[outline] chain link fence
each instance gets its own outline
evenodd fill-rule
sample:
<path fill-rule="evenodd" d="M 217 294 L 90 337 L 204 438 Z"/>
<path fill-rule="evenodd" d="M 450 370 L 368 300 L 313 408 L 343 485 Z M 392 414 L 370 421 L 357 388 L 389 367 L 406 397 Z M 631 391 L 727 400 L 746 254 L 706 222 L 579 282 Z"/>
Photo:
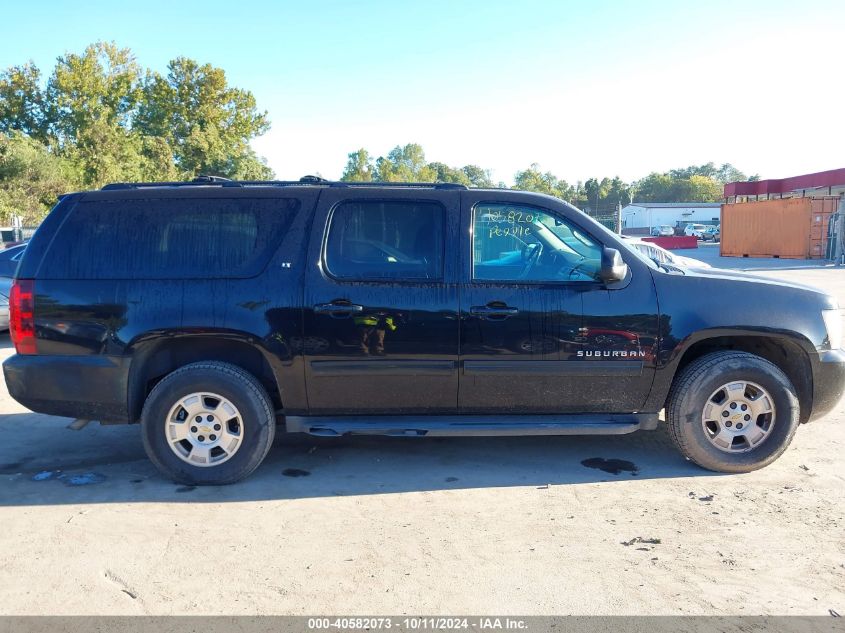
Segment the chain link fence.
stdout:
<path fill-rule="evenodd" d="M 4 245 L 13 244 L 31 239 L 37 228 L 37 226 L 27 226 L 25 227 L 8 227 L 0 229 L 0 248 Z"/>
<path fill-rule="evenodd" d="M 595 210 L 588 208 L 583 212 L 613 232 L 619 234 L 621 230 L 620 220 L 621 216 L 619 209 L 615 206 L 605 208 L 601 206 Z"/>

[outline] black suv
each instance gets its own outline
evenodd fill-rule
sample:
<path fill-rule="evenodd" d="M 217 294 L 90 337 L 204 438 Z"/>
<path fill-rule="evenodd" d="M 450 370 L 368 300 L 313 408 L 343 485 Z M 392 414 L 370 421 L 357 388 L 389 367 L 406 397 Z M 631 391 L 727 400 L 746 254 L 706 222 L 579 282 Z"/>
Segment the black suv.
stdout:
<path fill-rule="evenodd" d="M 558 199 L 538 194 L 440 184 L 362 184 L 331 182 L 310 177 L 294 182 L 234 182 L 208 178 L 188 183 L 116 184 L 63 197 L 28 244 L 11 293 L 11 328 L 17 353 L 3 364 L 10 395 L 33 411 L 110 423 L 140 423 L 147 454 L 166 476 L 183 483 L 216 484 L 234 482 L 254 471 L 270 449 L 278 422 L 288 431 L 327 436 L 355 433 L 402 435 L 619 434 L 656 427 L 661 409 L 680 452 L 703 468 L 742 473 L 771 463 L 786 449 L 799 423 L 822 416 L 835 406 L 843 390 L 845 363 L 837 301 L 821 291 L 722 270 L 686 270 L 654 264 L 580 211 Z"/>

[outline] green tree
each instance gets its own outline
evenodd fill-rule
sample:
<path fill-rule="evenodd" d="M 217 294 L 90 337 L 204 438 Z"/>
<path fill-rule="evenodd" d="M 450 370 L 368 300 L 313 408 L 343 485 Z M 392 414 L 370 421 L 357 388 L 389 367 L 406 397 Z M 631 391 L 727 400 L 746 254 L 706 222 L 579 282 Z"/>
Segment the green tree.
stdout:
<path fill-rule="evenodd" d="M 634 197 L 637 201 L 650 202 L 717 202 L 723 197 L 723 183 L 711 176 L 697 174 L 688 170 L 673 170 L 662 174 L 654 172 L 648 176 L 634 184 L 635 193 Z"/>
<path fill-rule="evenodd" d="M 69 53 L 58 58 L 55 68 L 46 80 L 32 63 L 14 66 L 0 73 L 0 130 L 8 163 L 0 179 L 4 203 L 29 212 L 36 207 L 46 211 L 53 203 L 52 192 L 57 182 L 73 183 L 71 188 L 94 188 L 111 181 L 172 180 L 208 173 L 243 179 L 268 179 L 274 174 L 250 146 L 250 141 L 270 127 L 266 114 L 258 111 L 252 93 L 229 86 L 222 70 L 181 57 L 170 62 L 167 77 L 141 69 L 130 50 L 107 42 L 98 42 L 87 47 L 81 54 Z M 23 178 L 36 179 L 24 187 Z M 10 165 L 26 165 L 30 167 L 11 169 Z"/>
<path fill-rule="evenodd" d="M 481 188 L 490 188 L 494 187 L 494 183 L 492 182 L 490 170 L 486 170 L 476 165 L 467 165 L 462 168 L 462 170 L 469 180 L 470 186 Z"/>
<path fill-rule="evenodd" d="M 541 172 L 539 165 L 533 162 L 528 169 L 516 173 L 514 178 L 515 182 L 513 189 L 543 193 L 561 198 L 567 201 L 571 201 L 574 196 L 574 188 L 564 180 L 558 178 L 550 172 Z"/>
<path fill-rule="evenodd" d="M 662 173 L 653 172 L 644 178 L 634 183 L 635 195 L 635 200 L 646 202 L 667 201 L 671 194 L 673 179 L 668 173 Z"/>
<path fill-rule="evenodd" d="M 113 128 L 128 130 L 140 96 L 138 85 L 140 68 L 130 50 L 118 48 L 114 43 L 99 42 L 88 46 L 81 55 L 69 53 L 59 58 L 46 90 L 46 109 L 51 131 L 61 146 L 72 144 L 80 134 L 84 135 L 93 122 L 101 122 Z"/>
<path fill-rule="evenodd" d="M 438 162 L 427 162 L 423 148 L 417 144 L 411 143 L 403 146 L 396 146 L 385 156 L 379 157 L 374 161 L 368 151 L 362 148 L 347 155 L 347 164 L 341 177 L 341 181 L 358 182 L 433 182 L 454 183 L 477 187 L 493 187 L 489 171 L 475 165 L 467 165 L 460 168 L 454 167 Z"/>
<path fill-rule="evenodd" d="M 42 142 L 48 142 L 48 124 L 44 91 L 41 87 L 41 74 L 39 69 L 32 62 L 19 66 L 13 66 L 0 74 L 0 133 L 21 132 Z"/>
<path fill-rule="evenodd" d="M 617 176 L 607 182 L 607 191 L 605 197 L 605 203 L 614 207 L 620 204 L 624 206 L 632 201 L 633 195 L 633 191 L 630 185 L 624 182 Z"/>
<path fill-rule="evenodd" d="M 362 148 L 354 152 L 349 153 L 346 167 L 341 178 L 342 181 L 353 182 L 372 182 L 374 173 L 374 165 L 369 153 L 366 149 Z"/>
<path fill-rule="evenodd" d="M 249 142 L 269 129 L 267 113 L 258 111 L 254 96 L 250 92 L 229 86 L 223 70 L 207 64 L 202 65 L 191 59 L 179 57 L 169 63 L 167 77 L 149 71 L 141 84 L 142 95 L 134 125 L 140 135 L 165 138 L 170 148 L 175 168 L 189 175 L 212 174 L 236 178 L 271 178 L 272 172 L 251 150 Z"/>
<path fill-rule="evenodd" d="M 584 184 L 584 192 L 585 196 L 584 200 L 586 204 L 583 206 L 598 211 L 600 200 L 602 196 L 602 183 L 595 178 L 589 178 Z"/>
<path fill-rule="evenodd" d="M 758 175 L 749 177 L 743 172 L 728 162 L 718 166 L 712 162 L 697 166 L 695 165 L 686 168 L 670 170 L 669 175 L 678 180 L 687 180 L 694 176 L 701 176 L 709 178 L 723 185 L 731 182 L 760 179 Z"/>
<path fill-rule="evenodd" d="M 424 151 L 420 145 L 411 143 L 404 146 L 397 146 L 384 157 L 379 157 L 376 161 L 375 180 L 383 182 L 434 182 L 437 176 L 436 170 L 426 163 Z"/>
<path fill-rule="evenodd" d="M 80 184 L 75 178 L 74 165 L 48 150 L 44 144 L 19 132 L 13 132 L 9 134 L 0 133 L 0 224 L 9 224 L 13 215 L 22 216 L 24 224 L 35 224 L 41 220 L 60 194 L 79 188 Z"/>
<path fill-rule="evenodd" d="M 435 172 L 435 181 L 437 182 L 461 184 L 467 186 L 472 184 L 466 172 L 461 168 L 456 168 L 437 162 L 428 163 L 428 168 Z"/>
<path fill-rule="evenodd" d="M 130 128 L 141 95 L 138 85 L 141 70 L 130 50 L 117 47 L 114 43 L 98 42 L 87 47 L 81 55 L 69 53 L 59 58 L 45 90 L 48 142 L 59 154 L 78 164 L 84 186 L 97 187 L 114 180 L 139 180 L 154 174 L 155 169 L 142 153 L 143 145 L 141 138 Z"/>
<path fill-rule="evenodd" d="M 723 195 L 723 185 L 709 176 L 693 175 L 690 178 L 676 181 L 675 185 L 674 196 L 678 202 L 684 201 L 697 202 L 714 202 L 720 200 Z"/>
<path fill-rule="evenodd" d="M 21 133 L 44 144 L 59 157 L 68 159 L 77 166 L 83 186 L 97 186 L 112 179 L 135 179 L 146 175 L 151 169 L 141 152 L 143 144 L 130 129 L 139 94 L 137 86 L 140 71 L 130 51 L 119 48 L 112 43 L 98 42 L 87 47 L 82 54 L 69 53 L 59 58 L 43 89 L 40 70 L 31 63 L 7 69 L 0 77 L 0 131 Z"/>

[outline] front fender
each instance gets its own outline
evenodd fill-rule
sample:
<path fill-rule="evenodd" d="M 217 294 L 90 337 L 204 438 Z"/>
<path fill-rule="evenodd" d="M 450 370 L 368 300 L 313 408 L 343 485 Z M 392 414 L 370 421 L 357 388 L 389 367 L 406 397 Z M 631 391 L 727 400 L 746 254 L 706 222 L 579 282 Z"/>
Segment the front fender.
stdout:
<path fill-rule="evenodd" d="M 652 389 L 647 400 L 647 411 L 658 410 L 663 407 L 676 374 L 693 357 L 719 349 L 734 349 L 758 354 L 772 361 L 784 370 L 796 386 L 802 406 L 802 420 L 807 419 L 813 398 L 813 382 L 820 351 L 825 349 L 827 336 L 820 311 L 836 306 L 835 300 L 820 291 L 727 271 L 712 270 L 707 272 L 697 271 L 684 275 L 671 275 L 660 272 L 653 273 L 658 294 L 660 317 L 657 369 Z"/>

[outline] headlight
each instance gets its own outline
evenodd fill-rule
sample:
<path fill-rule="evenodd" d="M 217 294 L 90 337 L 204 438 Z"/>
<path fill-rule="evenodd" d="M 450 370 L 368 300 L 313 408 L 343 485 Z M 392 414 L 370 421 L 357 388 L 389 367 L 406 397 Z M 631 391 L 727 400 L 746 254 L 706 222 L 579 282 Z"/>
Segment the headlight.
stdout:
<path fill-rule="evenodd" d="M 839 349 L 842 347 L 843 327 L 843 311 L 839 309 L 833 310 L 822 310 L 822 315 L 825 325 L 831 349 Z"/>

